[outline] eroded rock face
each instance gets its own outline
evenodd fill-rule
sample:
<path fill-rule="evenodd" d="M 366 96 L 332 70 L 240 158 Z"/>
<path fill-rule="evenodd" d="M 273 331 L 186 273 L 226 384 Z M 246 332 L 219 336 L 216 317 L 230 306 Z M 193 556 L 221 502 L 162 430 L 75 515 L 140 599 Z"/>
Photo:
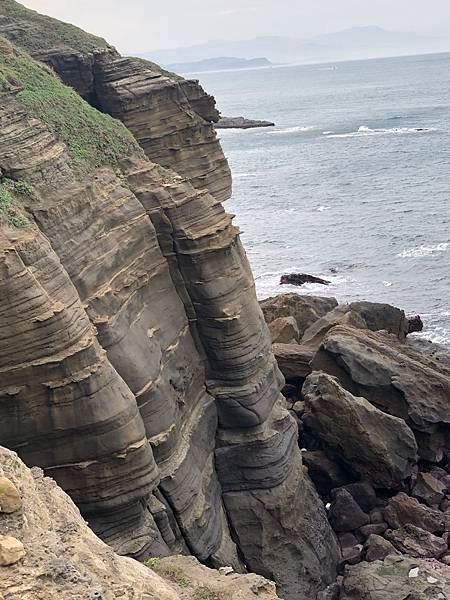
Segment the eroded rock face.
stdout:
<path fill-rule="evenodd" d="M 271 600 L 277 598 L 274 584 L 256 575 L 225 575 L 201 565 L 192 557 L 175 556 L 164 560 L 151 562 L 152 569 L 128 558 L 119 556 L 96 536 L 82 518 L 77 508 L 71 500 L 52 479 L 45 477 L 39 468 L 28 469 L 13 452 L 0 447 L 0 463 L 8 477 L 23 494 L 23 514 L 19 517 L 11 515 L 2 516 L 0 522 L 2 529 L 9 532 L 7 545 L 4 540 L 8 536 L 0 536 L 0 563 L 1 567 L 0 592 L 6 598 L 18 597 L 22 600 L 92 599 L 96 598 L 134 600 L 196 600 L 224 594 L 231 600 L 248 600 L 256 597 Z"/>
<path fill-rule="evenodd" d="M 257 302 L 252 275 L 232 220 L 215 197 L 206 190 L 198 191 L 190 181 L 149 162 L 137 148 L 112 169 L 108 166 L 77 173 L 67 150 L 40 121 L 31 119 L 14 94 L 4 94 L 1 104 L 0 169 L 11 178 L 22 179 L 33 186 L 33 194 L 24 203 L 31 225 L 15 232 L 5 227 L 1 239 L 2 311 L 10 317 L 0 339 L 2 370 L 6 374 L 0 394 L 1 441 L 18 450 L 28 463 L 41 465 L 71 493 L 96 532 L 120 552 L 140 557 L 188 551 L 209 564 L 243 567 L 228 527 L 230 523 L 245 562 L 260 573 L 273 575 L 287 598 L 314 594 L 333 580 L 338 554 L 335 539 L 301 463 L 295 423 L 282 406 L 280 390 L 284 382 L 272 353 L 270 336 Z M 240 507 L 247 504 L 253 515 L 250 527 Z M 281 536 L 288 530 L 292 543 L 280 547 Z M 196 111 L 205 111 L 201 98 L 195 98 Z M 256 534 L 265 543 L 253 545 Z M 40 153 L 31 152 L 30 138 Z"/>
<path fill-rule="evenodd" d="M 13 0 L 3 0 L 0 4 L 0 34 L 24 49 L 37 59 L 52 67 L 65 83 L 72 87 L 94 106 L 123 121 L 133 133 L 149 158 L 165 167 L 169 167 L 190 180 L 194 187 L 209 190 L 220 202 L 231 196 L 231 178 L 230 171 L 214 129 L 214 124 L 220 118 L 213 97 L 205 93 L 197 81 L 190 81 L 165 71 L 149 61 L 121 57 L 117 51 L 104 40 L 72 26 L 29 10 Z"/>
<path fill-rule="evenodd" d="M 380 487 L 393 488 L 411 474 L 412 467 L 417 460 L 417 445 L 412 432 L 403 420 L 384 413 L 369 403 L 365 398 L 353 396 L 343 388 L 336 379 L 324 373 L 314 373 L 307 378 L 303 390 L 305 405 L 304 422 L 323 442 L 326 448 L 345 462 L 348 468 Z"/>

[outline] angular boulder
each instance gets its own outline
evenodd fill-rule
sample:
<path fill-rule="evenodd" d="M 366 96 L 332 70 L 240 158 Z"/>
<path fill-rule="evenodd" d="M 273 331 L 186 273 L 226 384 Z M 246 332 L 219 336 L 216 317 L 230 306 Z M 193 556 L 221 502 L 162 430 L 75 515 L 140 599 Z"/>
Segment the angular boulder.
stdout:
<path fill-rule="evenodd" d="M 384 519 L 391 527 L 396 529 L 408 524 L 412 524 L 432 533 L 442 533 L 445 529 L 445 525 L 444 514 L 437 510 L 434 510 L 422 504 L 416 499 L 409 496 L 403 492 L 401 492 L 390 499 L 383 512 Z"/>
<path fill-rule="evenodd" d="M 268 324 L 269 330 L 273 343 L 293 344 L 299 342 L 299 332 L 296 320 L 293 316 L 288 316 L 286 317 L 280 317 L 276 319 Z"/>
<path fill-rule="evenodd" d="M 280 317 L 292 316 L 296 319 L 300 337 L 302 337 L 307 328 L 326 314 L 335 308 L 338 304 L 335 298 L 302 295 L 294 293 L 282 294 L 260 301 L 260 305 L 267 323 L 270 323 Z"/>
<path fill-rule="evenodd" d="M 438 507 L 445 495 L 446 487 L 445 483 L 441 482 L 430 473 L 419 472 L 417 476 L 416 482 L 413 488 L 413 495 L 415 498 L 431 507 Z"/>
<path fill-rule="evenodd" d="M 310 361 L 312 356 L 308 353 L 305 353 L 301 347 L 297 344 L 274 343 L 272 347 L 274 355 L 278 365 L 278 367 L 287 381 L 296 381 L 300 379 L 305 379 L 311 372 Z"/>
<path fill-rule="evenodd" d="M 8 478 L 4 477 L 0 477 L 0 513 L 5 513 L 9 514 L 18 511 L 22 506 L 22 501 L 19 492 L 16 487 Z"/>
<path fill-rule="evenodd" d="M 322 442 L 330 453 L 340 457 L 351 470 L 379 487 L 393 488 L 410 475 L 413 466 L 417 459 L 417 446 L 412 432 L 402 419 L 389 415 L 379 410 L 364 398 L 354 396 L 343 388 L 336 379 L 325 373 L 315 372 L 307 378 L 303 388 L 305 404 L 304 422 Z"/>
<path fill-rule="evenodd" d="M 398 529 L 386 531 L 385 538 L 392 543 L 394 547 L 404 554 L 418 558 L 438 558 L 442 556 L 447 552 L 448 548 L 447 542 L 443 539 L 429 532 L 411 524 L 407 524 Z"/>
<path fill-rule="evenodd" d="M 349 492 L 342 488 L 335 491 L 329 512 L 329 519 L 334 531 L 344 533 L 354 531 L 370 522 L 369 516 L 362 511 Z"/>
<path fill-rule="evenodd" d="M 434 462 L 439 462 L 443 459 L 449 433 L 450 421 L 450 366 L 416 351 L 407 344 L 402 344 L 392 335 L 339 325 L 332 328 L 324 338 L 319 350 L 312 361 L 312 370 L 321 370 L 338 377 L 343 386 L 354 394 L 365 398 L 371 403 L 389 414 L 403 418 L 415 433 L 421 458 Z"/>
<path fill-rule="evenodd" d="M 364 552 L 365 560 L 369 562 L 384 560 L 388 555 L 393 554 L 398 554 L 398 552 L 392 544 L 387 540 L 379 535 L 371 534 L 367 539 L 364 545 Z"/>

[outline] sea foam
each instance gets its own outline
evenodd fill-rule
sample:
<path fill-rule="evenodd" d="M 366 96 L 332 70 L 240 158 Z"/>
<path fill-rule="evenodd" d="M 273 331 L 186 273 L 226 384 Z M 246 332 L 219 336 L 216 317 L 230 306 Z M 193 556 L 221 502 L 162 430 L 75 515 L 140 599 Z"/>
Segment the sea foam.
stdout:
<path fill-rule="evenodd" d="M 396 256 L 403 258 L 414 258 L 430 256 L 444 252 L 448 249 L 450 243 L 444 242 L 432 246 L 428 246 L 422 245 L 403 250 L 403 251 Z"/>
<path fill-rule="evenodd" d="M 378 128 L 372 129 L 366 126 L 360 126 L 358 130 L 354 132 L 335 134 L 323 134 L 330 138 L 345 138 L 368 137 L 387 135 L 400 135 L 424 133 L 435 131 L 435 128 L 409 128 L 405 127 L 401 128 Z"/>

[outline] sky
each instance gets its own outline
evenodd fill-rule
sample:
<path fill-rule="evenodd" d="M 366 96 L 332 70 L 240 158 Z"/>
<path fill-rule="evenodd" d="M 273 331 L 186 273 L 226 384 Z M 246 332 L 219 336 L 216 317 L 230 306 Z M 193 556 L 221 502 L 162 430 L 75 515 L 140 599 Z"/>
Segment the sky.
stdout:
<path fill-rule="evenodd" d="M 448 37 L 450 29 L 450 0 L 22 0 L 23 4 L 38 11 L 75 24 L 105 38 L 123 52 L 139 52 L 193 45 L 216 39 L 247 39 L 263 35 L 284 35 L 301 38 L 306 38 L 350 27 L 376 25 L 394 31 L 413 31 L 420 34 Z"/>

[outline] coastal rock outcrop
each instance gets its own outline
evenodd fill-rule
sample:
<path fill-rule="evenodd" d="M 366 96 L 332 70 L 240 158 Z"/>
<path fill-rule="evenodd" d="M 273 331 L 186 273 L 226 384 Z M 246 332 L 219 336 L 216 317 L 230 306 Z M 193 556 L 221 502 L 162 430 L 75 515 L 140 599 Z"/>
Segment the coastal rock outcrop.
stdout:
<path fill-rule="evenodd" d="M 0 72 L 6 77 L 0 103 L 0 186 L 6 205 L 0 235 L 1 310 L 6 322 L 0 331 L 0 366 L 3 374 L 0 391 L 0 442 L 17 451 L 28 464 L 42 466 L 76 501 L 93 530 L 119 553 L 141 558 L 179 553 L 191 554 L 207 564 L 244 570 L 244 565 L 275 580 L 285 598 L 310 598 L 334 580 L 339 551 L 324 509 L 302 465 L 296 422 L 284 407 L 280 391 L 284 382 L 273 355 L 270 336 L 257 301 L 251 272 L 235 226 L 212 190 L 197 188 L 197 162 L 191 156 L 192 174 L 183 177 L 148 160 L 129 131 L 119 122 L 93 108 L 22 51 L 1 38 Z M 150 78 L 147 65 L 140 81 L 136 62 L 121 59 L 108 48 L 94 60 L 95 84 L 105 86 L 105 103 L 126 93 L 128 76 L 146 86 Z M 198 114 L 209 107 L 189 84 L 181 84 Z M 169 95 L 166 104 L 175 120 Z M 18 19 L 19 30 L 26 19 Z"/>
<path fill-rule="evenodd" d="M 275 123 L 268 121 L 262 120 L 258 120 L 250 119 L 242 117 L 221 117 L 215 124 L 215 129 L 248 129 L 255 128 L 270 127 L 275 126 Z"/>
<path fill-rule="evenodd" d="M 254 597 L 269 600 L 277 598 L 274 584 L 256 575 L 227 575 L 203 566 L 192 557 L 173 556 L 169 559 L 152 559 L 146 566 L 128 558 L 119 556 L 92 532 L 69 497 L 38 468 L 30 469 L 12 452 L 0 447 L 0 461 L 3 471 L 21 492 L 23 499 L 23 510 L 19 515 L 0 515 L 0 531 L 8 532 L 8 536 L 0 536 L 0 595 L 12 600 L 39 600 L 105 599 L 122 598 L 126 600 L 194 600 L 224 597 L 234 600 L 249 600 Z M 5 537 L 16 542 L 9 542 L 9 561 L 3 561 L 2 539 Z"/>

